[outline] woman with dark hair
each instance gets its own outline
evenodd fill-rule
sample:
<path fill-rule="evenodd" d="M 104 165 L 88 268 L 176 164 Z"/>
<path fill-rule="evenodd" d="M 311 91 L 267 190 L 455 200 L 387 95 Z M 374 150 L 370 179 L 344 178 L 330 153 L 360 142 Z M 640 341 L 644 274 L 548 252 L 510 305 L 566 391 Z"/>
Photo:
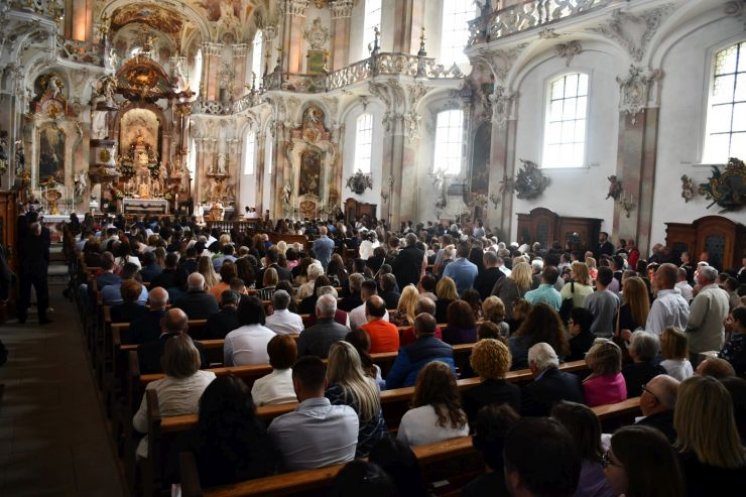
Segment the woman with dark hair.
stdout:
<path fill-rule="evenodd" d="M 240 299 L 237 314 L 238 321 L 241 327 L 227 334 L 224 343 L 224 366 L 231 366 L 267 364 L 269 360 L 267 349 L 269 341 L 277 335 L 270 329 L 265 326 L 265 315 L 262 301 L 253 296 L 245 296 Z"/>
<path fill-rule="evenodd" d="M 447 364 L 439 361 L 434 361 L 427 364 L 418 375 L 412 402 L 412 408 L 402 417 L 397 435 L 398 439 L 412 446 L 423 445 L 442 441 L 452 438 L 469 435 L 469 427 L 466 415 L 461 408 L 461 403 L 455 375 Z"/>
<path fill-rule="evenodd" d="M 470 305 L 475 319 L 477 321 L 481 320 L 483 316 L 482 311 L 482 302 L 481 297 L 478 291 L 472 288 L 464 290 L 461 296 L 461 299 L 466 302 Z"/>
<path fill-rule="evenodd" d="M 331 257 L 330 261 L 327 267 L 326 275 L 335 287 L 346 287 L 347 285 L 348 275 L 344 265 L 343 259 L 340 255 L 335 253 Z"/>
<path fill-rule="evenodd" d="M 683 497 L 687 495 L 684 487 L 681 467 L 674 451 L 665 436 L 657 429 L 641 425 L 630 425 L 617 430 L 611 438 L 610 448 L 604 455 L 603 462 L 606 477 L 615 494 L 627 497 Z M 713 488 L 713 492 L 705 495 L 722 495 Z"/>
<path fill-rule="evenodd" d="M 567 428 L 577 446 L 581 459 L 581 471 L 577 489 L 574 497 L 615 497 L 616 495 L 609 485 L 605 477 L 603 463 L 603 451 L 601 439 L 601 425 L 599 419 L 591 409 L 582 404 L 566 401 L 560 401 L 551 409 L 551 417 L 558 421 Z"/>
<path fill-rule="evenodd" d="M 251 395 L 256 406 L 281 404 L 297 401 L 292 379 L 292 366 L 298 357 L 296 339 L 291 335 L 277 335 L 271 339 L 267 345 L 267 352 L 269 356 L 269 362 L 273 369 L 271 373 L 254 381 L 251 390 Z"/>
<path fill-rule="evenodd" d="M 346 464 L 337 474 L 328 495 L 330 497 L 396 497 L 403 494 L 397 493 L 397 488 L 389 475 L 375 463 L 362 460 L 355 460 Z"/>
<path fill-rule="evenodd" d="M 528 368 L 528 349 L 536 343 L 545 342 L 551 345 L 561 360 L 569 354 L 570 350 L 566 329 L 557 311 L 545 303 L 538 303 L 531 310 L 519 329 L 509 338 L 509 346 L 513 361 L 513 369 Z"/>
<path fill-rule="evenodd" d="M 364 262 L 367 268 L 374 274 L 378 272 L 380 268 L 384 263 L 386 258 L 386 251 L 384 247 L 380 246 L 373 249 L 373 255 Z"/>
<path fill-rule="evenodd" d="M 205 487 L 227 484 L 269 475 L 275 473 L 277 457 L 262 421 L 257 417 L 252 398 L 245 383 L 231 375 L 217 378 L 205 389 L 199 403 L 199 414 L 196 432 L 195 456 L 201 484 Z"/>
<path fill-rule="evenodd" d="M 398 490 L 398 496 L 415 497 L 425 497 L 429 495 L 426 489 L 426 485 L 422 477 L 422 473 L 416 456 L 409 445 L 386 433 L 371 450 L 368 457 L 369 461 L 378 465 L 391 477 Z"/>
<path fill-rule="evenodd" d="M 318 292 L 319 288 L 326 286 L 331 286 L 331 281 L 324 275 L 319 275 L 314 281 L 313 290 L 311 294 L 300 301 L 298 308 L 300 314 L 315 314 L 315 307 L 319 296 Z"/>
<path fill-rule="evenodd" d="M 472 343 L 476 342 L 476 323 L 471 305 L 463 300 L 454 300 L 448 305 L 447 312 L 447 326 L 442 330 L 443 341 L 452 345 L 464 343 Z"/>
<path fill-rule="evenodd" d="M 369 353 L 371 345 L 368 333 L 361 329 L 357 329 L 348 333 L 345 337 L 345 341 L 350 342 L 357 351 L 360 357 L 363 370 L 367 376 L 375 380 L 380 390 L 385 389 L 385 380 L 383 380 L 380 367 L 374 363 Z"/>
<path fill-rule="evenodd" d="M 583 360 L 587 351 L 590 349 L 596 337 L 591 331 L 591 327 L 594 317 L 592 313 L 587 309 L 583 307 L 576 307 L 571 310 L 567 326 L 570 337 L 569 342 L 570 350 L 570 354 L 565 360 L 570 361 Z"/>

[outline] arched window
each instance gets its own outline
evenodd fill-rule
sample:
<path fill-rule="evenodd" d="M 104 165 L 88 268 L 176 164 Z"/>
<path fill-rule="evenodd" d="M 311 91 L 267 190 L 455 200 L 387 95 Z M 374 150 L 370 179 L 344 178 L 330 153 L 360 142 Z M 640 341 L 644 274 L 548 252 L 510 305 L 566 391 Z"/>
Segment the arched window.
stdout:
<path fill-rule="evenodd" d="M 195 58 L 193 76 L 190 80 L 194 81 L 192 90 L 193 89 L 198 96 L 201 86 L 201 81 L 202 75 L 203 61 L 202 50 L 200 49 L 196 52 Z"/>
<path fill-rule="evenodd" d="M 363 53 L 367 55 L 373 47 L 375 38 L 374 27 L 378 27 L 380 31 L 382 13 L 381 6 L 382 0 L 365 0 L 365 10 L 363 32 Z"/>
<path fill-rule="evenodd" d="M 244 175 L 250 175 L 254 174 L 255 166 L 256 135 L 253 131 L 246 134 L 246 141 L 244 149 Z"/>
<path fill-rule="evenodd" d="M 742 52 L 746 47 L 746 42 L 740 42 L 717 52 L 714 57 L 713 77 L 709 99 L 709 109 L 707 119 L 707 129 L 703 162 L 710 163 L 726 163 L 729 157 L 735 157 L 742 158 L 746 157 L 746 62 L 741 58 L 746 55 Z"/>
<path fill-rule="evenodd" d="M 372 143 L 373 123 L 373 119 L 371 113 L 364 113 L 357 118 L 356 127 L 355 144 L 354 167 L 355 171 L 359 170 L 366 174 L 371 172 Z"/>
<path fill-rule="evenodd" d="M 585 145 L 586 137 L 588 98 L 588 75 L 583 73 L 573 73 L 560 76 L 549 82 L 547 105 L 545 117 L 544 140 L 542 167 L 552 168 L 581 167 L 585 165 Z"/>
<path fill-rule="evenodd" d="M 433 167 L 434 172 L 443 172 L 447 175 L 457 175 L 461 172 L 462 152 L 463 128 L 463 111 L 457 109 L 444 111 L 437 114 L 437 120 Z"/>
<path fill-rule="evenodd" d="M 256 81 L 255 85 L 259 86 L 261 81 L 262 76 L 263 54 L 263 31 L 257 31 L 253 42 L 251 70 Z"/>
<path fill-rule="evenodd" d="M 476 8 L 474 2 L 463 0 L 443 0 L 440 61 L 449 66 L 454 63 L 460 64 L 468 61 L 467 57 L 464 53 L 469 37 L 468 21 L 475 19 L 477 17 Z"/>

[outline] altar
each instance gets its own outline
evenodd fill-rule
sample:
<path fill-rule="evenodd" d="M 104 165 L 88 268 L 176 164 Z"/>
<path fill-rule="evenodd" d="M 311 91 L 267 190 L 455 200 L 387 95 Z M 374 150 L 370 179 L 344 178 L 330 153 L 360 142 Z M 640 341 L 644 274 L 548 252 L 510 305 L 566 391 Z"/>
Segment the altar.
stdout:
<path fill-rule="evenodd" d="M 122 202 L 123 212 L 126 215 L 143 215 L 154 216 L 169 215 L 169 202 L 164 199 L 155 198 L 149 199 L 127 198 L 125 197 Z"/>

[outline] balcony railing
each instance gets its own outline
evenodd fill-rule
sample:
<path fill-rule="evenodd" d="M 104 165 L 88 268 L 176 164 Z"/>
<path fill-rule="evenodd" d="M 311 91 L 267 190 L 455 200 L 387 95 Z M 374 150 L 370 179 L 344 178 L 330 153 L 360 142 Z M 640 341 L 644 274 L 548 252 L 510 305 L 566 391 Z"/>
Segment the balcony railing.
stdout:
<path fill-rule="evenodd" d="M 469 22 L 470 36 L 468 46 L 472 46 L 551 24 L 558 21 L 597 10 L 619 1 L 620 0 L 528 0 L 496 11 Z"/>
<path fill-rule="evenodd" d="M 11 9 L 30 12 L 36 14 L 54 19 L 58 18 L 62 12 L 62 8 L 58 0 L 5 0 Z"/>

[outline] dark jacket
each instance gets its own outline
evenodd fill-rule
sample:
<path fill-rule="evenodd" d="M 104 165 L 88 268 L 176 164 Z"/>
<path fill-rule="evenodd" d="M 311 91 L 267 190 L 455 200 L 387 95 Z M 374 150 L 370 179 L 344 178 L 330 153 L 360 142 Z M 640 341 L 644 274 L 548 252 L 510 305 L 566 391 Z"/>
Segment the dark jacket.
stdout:
<path fill-rule="evenodd" d="M 163 269 L 160 273 L 151 280 L 151 284 L 150 288 L 163 287 L 161 288 L 167 289 L 181 285 L 178 277 L 178 273 L 176 269 Z"/>
<path fill-rule="evenodd" d="M 410 345 L 400 348 L 399 353 L 392 366 L 386 378 L 386 388 L 390 389 L 411 386 L 415 384 L 418 373 L 427 363 L 437 360 L 448 364 L 455 371 L 455 366 L 452 347 L 446 343 L 432 336 L 422 336 Z"/>
<path fill-rule="evenodd" d="M 621 372 L 625 379 L 628 398 L 639 397 L 642 393 L 642 386 L 656 376 L 662 374 L 667 374 L 666 370 L 658 364 L 650 362 L 644 362 L 642 363 L 631 363 L 624 366 Z"/>
<path fill-rule="evenodd" d="M 674 410 L 669 410 L 650 415 L 643 418 L 635 424 L 649 426 L 655 428 L 662 432 L 668 439 L 671 444 L 675 442 L 677 438 L 673 423 Z"/>
<path fill-rule="evenodd" d="M 401 249 L 392 264 L 392 271 L 396 278 L 399 288 L 403 288 L 412 283 L 416 286 L 419 282 L 424 256 L 424 252 L 415 246 L 409 246 Z"/>
<path fill-rule="evenodd" d="M 389 292 L 383 292 L 378 295 L 384 300 L 387 309 L 396 309 L 398 305 L 398 302 L 401 294 L 395 291 Z"/>
<path fill-rule="evenodd" d="M 522 416 L 548 416 L 553 405 L 560 400 L 565 400 L 584 404 L 584 396 L 580 378 L 573 374 L 563 372 L 553 367 L 548 369 L 537 379 L 522 388 Z"/>
<path fill-rule="evenodd" d="M 570 338 L 569 342 L 570 348 L 570 355 L 565 359 L 569 362 L 571 361 L 582 360 L 585 358 L 585 354 L 591 347 L 596 337 L 593 333 L 588 330 Z"/>
<path fill-rule="evenodd" d="M 451 345 L 460 344 L 475 343 L 477 340 L 477 333 L 476 328 L 458 328 L 447 326 L 442 331 L 443 341 Z"/>
<path fill-rule="evenodd" d="M 109 272 L 103 272 L 96 278 L 97 288 L 100 291 L 104 286 L 113 284 L 117 284 L 121 283 L 121 278 L 113 273 Z"/>
<path fill-rule="evenodd" d="M 187 315 L 190 320 L 202 319 L 206 319 L 220 311 L 216 300 L 212 295 L 203 291 L 197 291 L 191 290 L 174 302 L 174 307 L 183 310 Z"/>
<path fill-rule="evenodd" d="M 156 277 L 162 273 L 163 269 L 161 266 L 156 263 L 154 263 L 144 267 L 140 270 L 140 274 L 144 282 L 152 282 Z"/>
<path fill-rule="evenodd" d="M 345 338 L 350 329 L 334 321 L 334 318 L 323 318 L 318 320 L 317 324 L 304 330 L 300 335 L 297 342 L 299 356 L 310 355 L 314 355 L 321 358 L 326 358 L 332 344 Z"/>
<path fill-rule="evenodd" d="M 680 453 L 679 459 L 684 477 L 686 494 L 689 497 L 707 497 L 716 496 L 720 497 L 741 496 L 746 485 L 746 466 L 735 468 L 724 468 L 707 465 L 699 461 L 694 453 Z"/>
<path fill-rule="evenodd" d="M 150 311 L 135 320 L 132 320 L 128 329 L 122 336 L 122 343 L 127 344 L 140 344 L 157 340 L 161 333 L 160 319 L 165 315 L 165 310 L 159 310 L 157 311 Z"/>
<path fill-rule="evenodd" d="M 473 288 L 478 291 L 482 300 L 483 300 L 490 296 L 495 285 L 499 280 L 505 277 L 505 274 L 497 267 L 483 269 L 480 273 L 479 273 L 474 282 Z"/>
<path fill-rule="evenodd" d="M 348 312 L 363 304 L 359 293 L 355 293 L 357 294 L 352 294 L 341 299 L 338 304 L 338 309 Z"/>
<path fill-rule="evenodd" d="M 469 420 L 470 425 L 474 423 L 478 411 L 482 407 L 493 404 L 501 404 L 505 403 L 514 409 L 517 413 L 521 413 L 521 392 L 519 387 L 502 379 L 486 379 L 480 384 L 468 389 L 463 390 L 462 397 L 463 402 L 462 406 Z"/>
<path fill-rule="evenodd" d="M 240 327 L 237 316 L 237 309 L 228 307 L 221 310 L 220 312 L 209 317 L 206 324 L 205 332 L 206 338 L 215 339 L 224 339 L 228 333 Z"/>
<path fill-rule="evenodd" d="M 160 336 L 157 340 L 148 342 L 140 345 L 138 349 L 138 356 L 140 371 L 140 375 L 162 373 L 161 358 L 165 349 L 165 345 L 168 339 L 178 334 L 168 333 Z M 205 368 L 209 365 L 203 345 L 198 342 L 193 342 L 200 354 L 201 364 L 200 368 Z"/>
<path fill-rule="evenodd" d="M 110 310 L 110 314 L 112 323 L 123 323 L 135 321 L 148 313 L 148 309 L 143 305 L 141 305 L 136 302 L 124 302 L 124 303 L 112 306 Z"/>

